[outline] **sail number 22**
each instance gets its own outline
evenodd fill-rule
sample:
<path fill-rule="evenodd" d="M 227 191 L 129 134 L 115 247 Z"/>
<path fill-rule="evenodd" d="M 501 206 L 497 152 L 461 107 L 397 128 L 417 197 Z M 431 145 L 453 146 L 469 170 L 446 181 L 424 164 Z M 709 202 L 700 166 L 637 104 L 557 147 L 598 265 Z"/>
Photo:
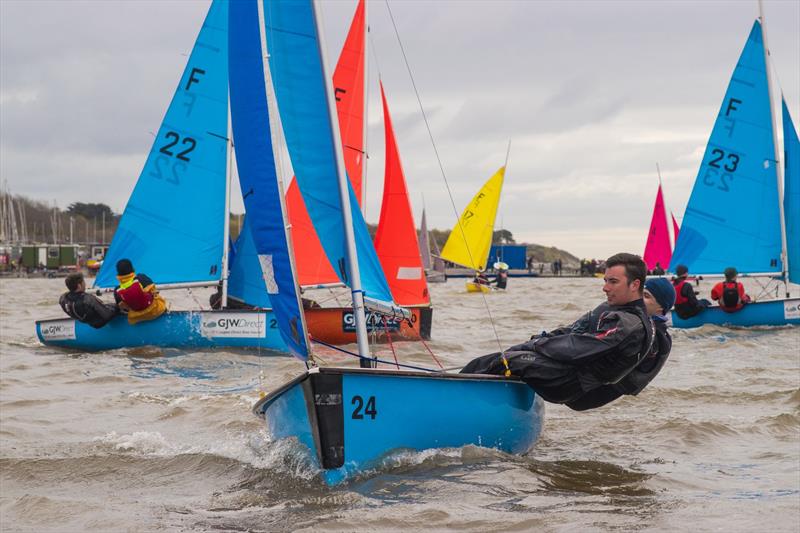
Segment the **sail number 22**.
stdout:
<path fill-rule="evenodd" d="M 166 182 L 176 185 L 180 185 L 180 175 L 186 171 L 186 162 L 190 162 L 189 154 L 196 148 L 197 143 L 195 139 L 190 137 L 181 138 L 179 134 L 173 131 L 167 131 L 164 137 L 169 140 L 164 145 L 159 148 L 159 153 L 165 155 L 160 155 L 155 159 L 150 175 L 158 179 L 165 179 Z M 178 160 L 171 164 L 169 158 L 175 158 Z"/>
<path fill-rule="evenodd" d="M 703 180 L 704 185 L 714 187 L 727 193 L 730 189 L 730 183 L 733 179 L 732 173 L 737 170 L 740 159 L 739 155 L 732 153 L 727 153 L 718 148 L 714 148 L 711 152 L 711 158 L 708 164 Z"/>

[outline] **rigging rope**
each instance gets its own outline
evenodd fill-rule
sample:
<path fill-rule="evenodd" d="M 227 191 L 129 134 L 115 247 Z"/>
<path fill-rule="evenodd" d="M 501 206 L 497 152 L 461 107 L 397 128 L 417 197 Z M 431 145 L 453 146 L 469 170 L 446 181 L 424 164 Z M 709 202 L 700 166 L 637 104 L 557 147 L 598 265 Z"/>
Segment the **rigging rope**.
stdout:
<path fill-rule="evenodd" d="M 388 0 L 385 2 L 397 39 L 421 112 L 437 161 L 448 195 L 452 208 L 458 222 L 458 226 L 462 236 L 466 242 L 465 232 L 462 226 L 458 210 L 455 204 L 451 189 L 439 154 L 425 110 L 421 100 L 409 62 L 392 13 Z M 500 351 L 503 352 L 502 347 L 488 301 L 482 290 L 481 294 L 494 337 Z M 470 260 L 474 263 L 471 251 L 467 245 L 467 251 L 470 256 Z"/>
<path fill-rule="evenodd" d="M 319 340 L 312 337 L 311 340 L 313 342 L 329 348 L 357 358 L 391 365 L 395 363 L 391 361 L 369 357 L 365 357 L 358 354 Z M 444 371 L 440 370 L 412 365 L 397 363 L 397 367 L 405 368 L 433 373 L 441 373 Z"/>
<path fill-rule="evenodd" d="M 386 316 L 383 316 L 382 319 L 385 333 L 387 337 L 388 343 L 390 348 L 396 365 L 399 370 L 399 366 L 397 356 L 391 337 L 388 326 Z"/>

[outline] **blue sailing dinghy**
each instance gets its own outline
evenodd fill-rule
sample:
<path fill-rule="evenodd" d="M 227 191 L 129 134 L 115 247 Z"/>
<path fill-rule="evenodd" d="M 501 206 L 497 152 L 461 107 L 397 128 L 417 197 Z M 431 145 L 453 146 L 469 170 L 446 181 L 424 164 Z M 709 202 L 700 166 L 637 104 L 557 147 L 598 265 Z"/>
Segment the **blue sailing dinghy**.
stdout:
<path fill-rule="evenodd" d="M 378 467 L 382 458 L 392 451 L 415 450 L 473 445 L 494 448 L 510 453 L 524 453 L 533 446 L 542 428 L 544 409 L 543 401 L 523 382 L 496 376 L 369 369 L 314 368 L 260 400 L 253 408 L 254 413 L 266 419 L 268 432 L 275 439 L 293 437 L 309 449 L 315 467 L 323 470 L 322 477 L 327 484 L 334 485 L 360 472 Z"/>
<path fill-rule="evenodd" d="M 748 303 L 741 310 L 731 313 L 723 311 L 719 306 L 708 307 L 698 315 L 684 320 L 672 312 L 672 326 L 680 328 L 691 328 L 700 327 L 707 324 L 742 327 L 759 326 L 771 326 L 800 325 L 800 298 L 768 300 Z"/>
<path fill-rule="evenodd" d="M 282 238 L 264 238 L 254 225 L 253 237 L 260 257 L 269 257 L 276 276 L 270 295 L 280 331 L 290 351 L 310 367 L 308 371 L 266 396 L 254 406 L 254 412 L 265 420 L 271 439 L 294 438 L 307 448 L 313 462 L 324 470 L 323 480 L 331 485 L 379 464 L 380 459 L 392 451 L 473 445 L 493 447 L 512 453 L 524 452 L 534 444 L 543 426 L 543 401 L 527 385 L 512 378 L 419 371 L 413 372 L 373 368 L 367 341 L 365 305 L 374 311 L 405 313 L 394 304 L 345 171 L 335 115 L 334 95 L 326 70 L 315 6 L 311 0 L 265 2 L 263 34 L 256 0 L 231 1 L 229 37 L 231 113 L 238 168 L 247 189 L 253 191 L 244 201 L 273 202 L 269 205 L 247 204 L 248 213 L 261 213 L 261 224 L 279 226 L 285 223 L 283 196 L 276 186 L 266 80 L 271 81 L 291 163 L 310 216 L 327 256 L 351 290 L 362 368 L 316 368 L 308 340 L 306 324 L 299 300 L 296 271 L 285 231 Z M 267 50 L 262 50 L 261 34 L 266 35 Z"/>
<path fill-rule="evenodd" d="M 257 254 L 246 252 L 252 250 L 249 221 L 242 230 L 238 242 L 243 251 L 235 260 L 229 256 L 229 212 L 228 55 L 228 0 L 213 0 L 141 173 L 127 204 L 93 288 L 108 292 L 117 284 L 115 266 L 118 259 L 129 258 L 138 271 L 152 277 L 159 289 L 222 286 L 224 300 L 229 295 L 262 309 L 258 311 L 222 310 L 169 311 L 155 320 L 130 325 L 124 316 L 117 317 L 103 328 L 95 329 L 70 318 L 36 321 L 36 334 L 43 344 L 92 351 L 149 345 L 180 348 L 237 347 L 263 348 L 284 352 L 288 349 L 278 331 L 266 285 L 270 282 L 263 272 Z"/>
<path fill-rule="evenodd" d="M 783 102 L 784 155 L 782 168 L 774 117 L 768 55 L 762 17 L 754 22 L 747 41 L 735 68 L 708 143 L 687 207 L 670 266 L 673 272 L 678 265 L 686 265 L 693 275 L 718 276 L 730 265 L 748 276 L 763 276 L 781 280 L 786 284 L 785 298 L 752 302 L 736 313 L 726 313 L 714 305 L 686 321 L 672 312 L 673 327 L 697 327 L 706 324 L 746 326 L 799 324 L 800 320 L 797 309 L 799 298 L 790 298 L 789 283 L 800 283 L 800 143 L 785 102 Z M 781 201 L 782 184 L 786 194 Z"/>
<path fill-rule="evenodd" d="M 100 329 L 95 329 L 88 325 L 70 318 L 36 321 L 36 334 L 43 344 L 87 351 L 95 351 L 146 346 L 185 348 L 242 347 L 260 348 L 285 353 L 287 348 L 277 329 L 277 322 L 270 311 L 221 310 L 217 311 L 177 311 L 167 312 L 156 320 L 141 322 L 131 327 L 125 316 L 118 316 Z"/>

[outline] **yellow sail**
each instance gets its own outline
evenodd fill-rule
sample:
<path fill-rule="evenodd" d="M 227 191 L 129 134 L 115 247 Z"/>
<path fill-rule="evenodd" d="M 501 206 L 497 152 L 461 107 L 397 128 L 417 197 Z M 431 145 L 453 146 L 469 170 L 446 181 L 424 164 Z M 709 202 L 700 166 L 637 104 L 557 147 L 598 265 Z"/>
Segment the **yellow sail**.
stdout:
<path fill-rule="evenodd" d="M 481 270 L 485 269 L 491 245 L 497 211 L 504 178 L 505 166 L 503 166 L 487 181 L 464 210 L 458 222 L 451 232 L 440 256 L 448 261 L 476 270 Z"/>

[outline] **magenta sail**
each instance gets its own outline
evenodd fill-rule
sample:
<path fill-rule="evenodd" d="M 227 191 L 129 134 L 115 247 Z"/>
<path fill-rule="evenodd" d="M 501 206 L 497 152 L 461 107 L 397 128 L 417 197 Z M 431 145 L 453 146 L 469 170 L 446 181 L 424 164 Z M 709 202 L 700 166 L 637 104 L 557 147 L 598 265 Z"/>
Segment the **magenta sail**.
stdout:
<path fill-rule="evenodd" d="M 673 213 L 669 213 L 671 214 L 672 225 L 673 227 L 673 243 L 677 243 L 680 230 L 679 226 L 675 218 Z"/>
<path fill-rule="evenodd" d="M 649 270 L 653 270 L 657 265 L 666 270 L 670 262 L 672 256 L 668 227 L 665 207 L 661 185 L 659 185 L 644 254 L 643 258 Z"/>

